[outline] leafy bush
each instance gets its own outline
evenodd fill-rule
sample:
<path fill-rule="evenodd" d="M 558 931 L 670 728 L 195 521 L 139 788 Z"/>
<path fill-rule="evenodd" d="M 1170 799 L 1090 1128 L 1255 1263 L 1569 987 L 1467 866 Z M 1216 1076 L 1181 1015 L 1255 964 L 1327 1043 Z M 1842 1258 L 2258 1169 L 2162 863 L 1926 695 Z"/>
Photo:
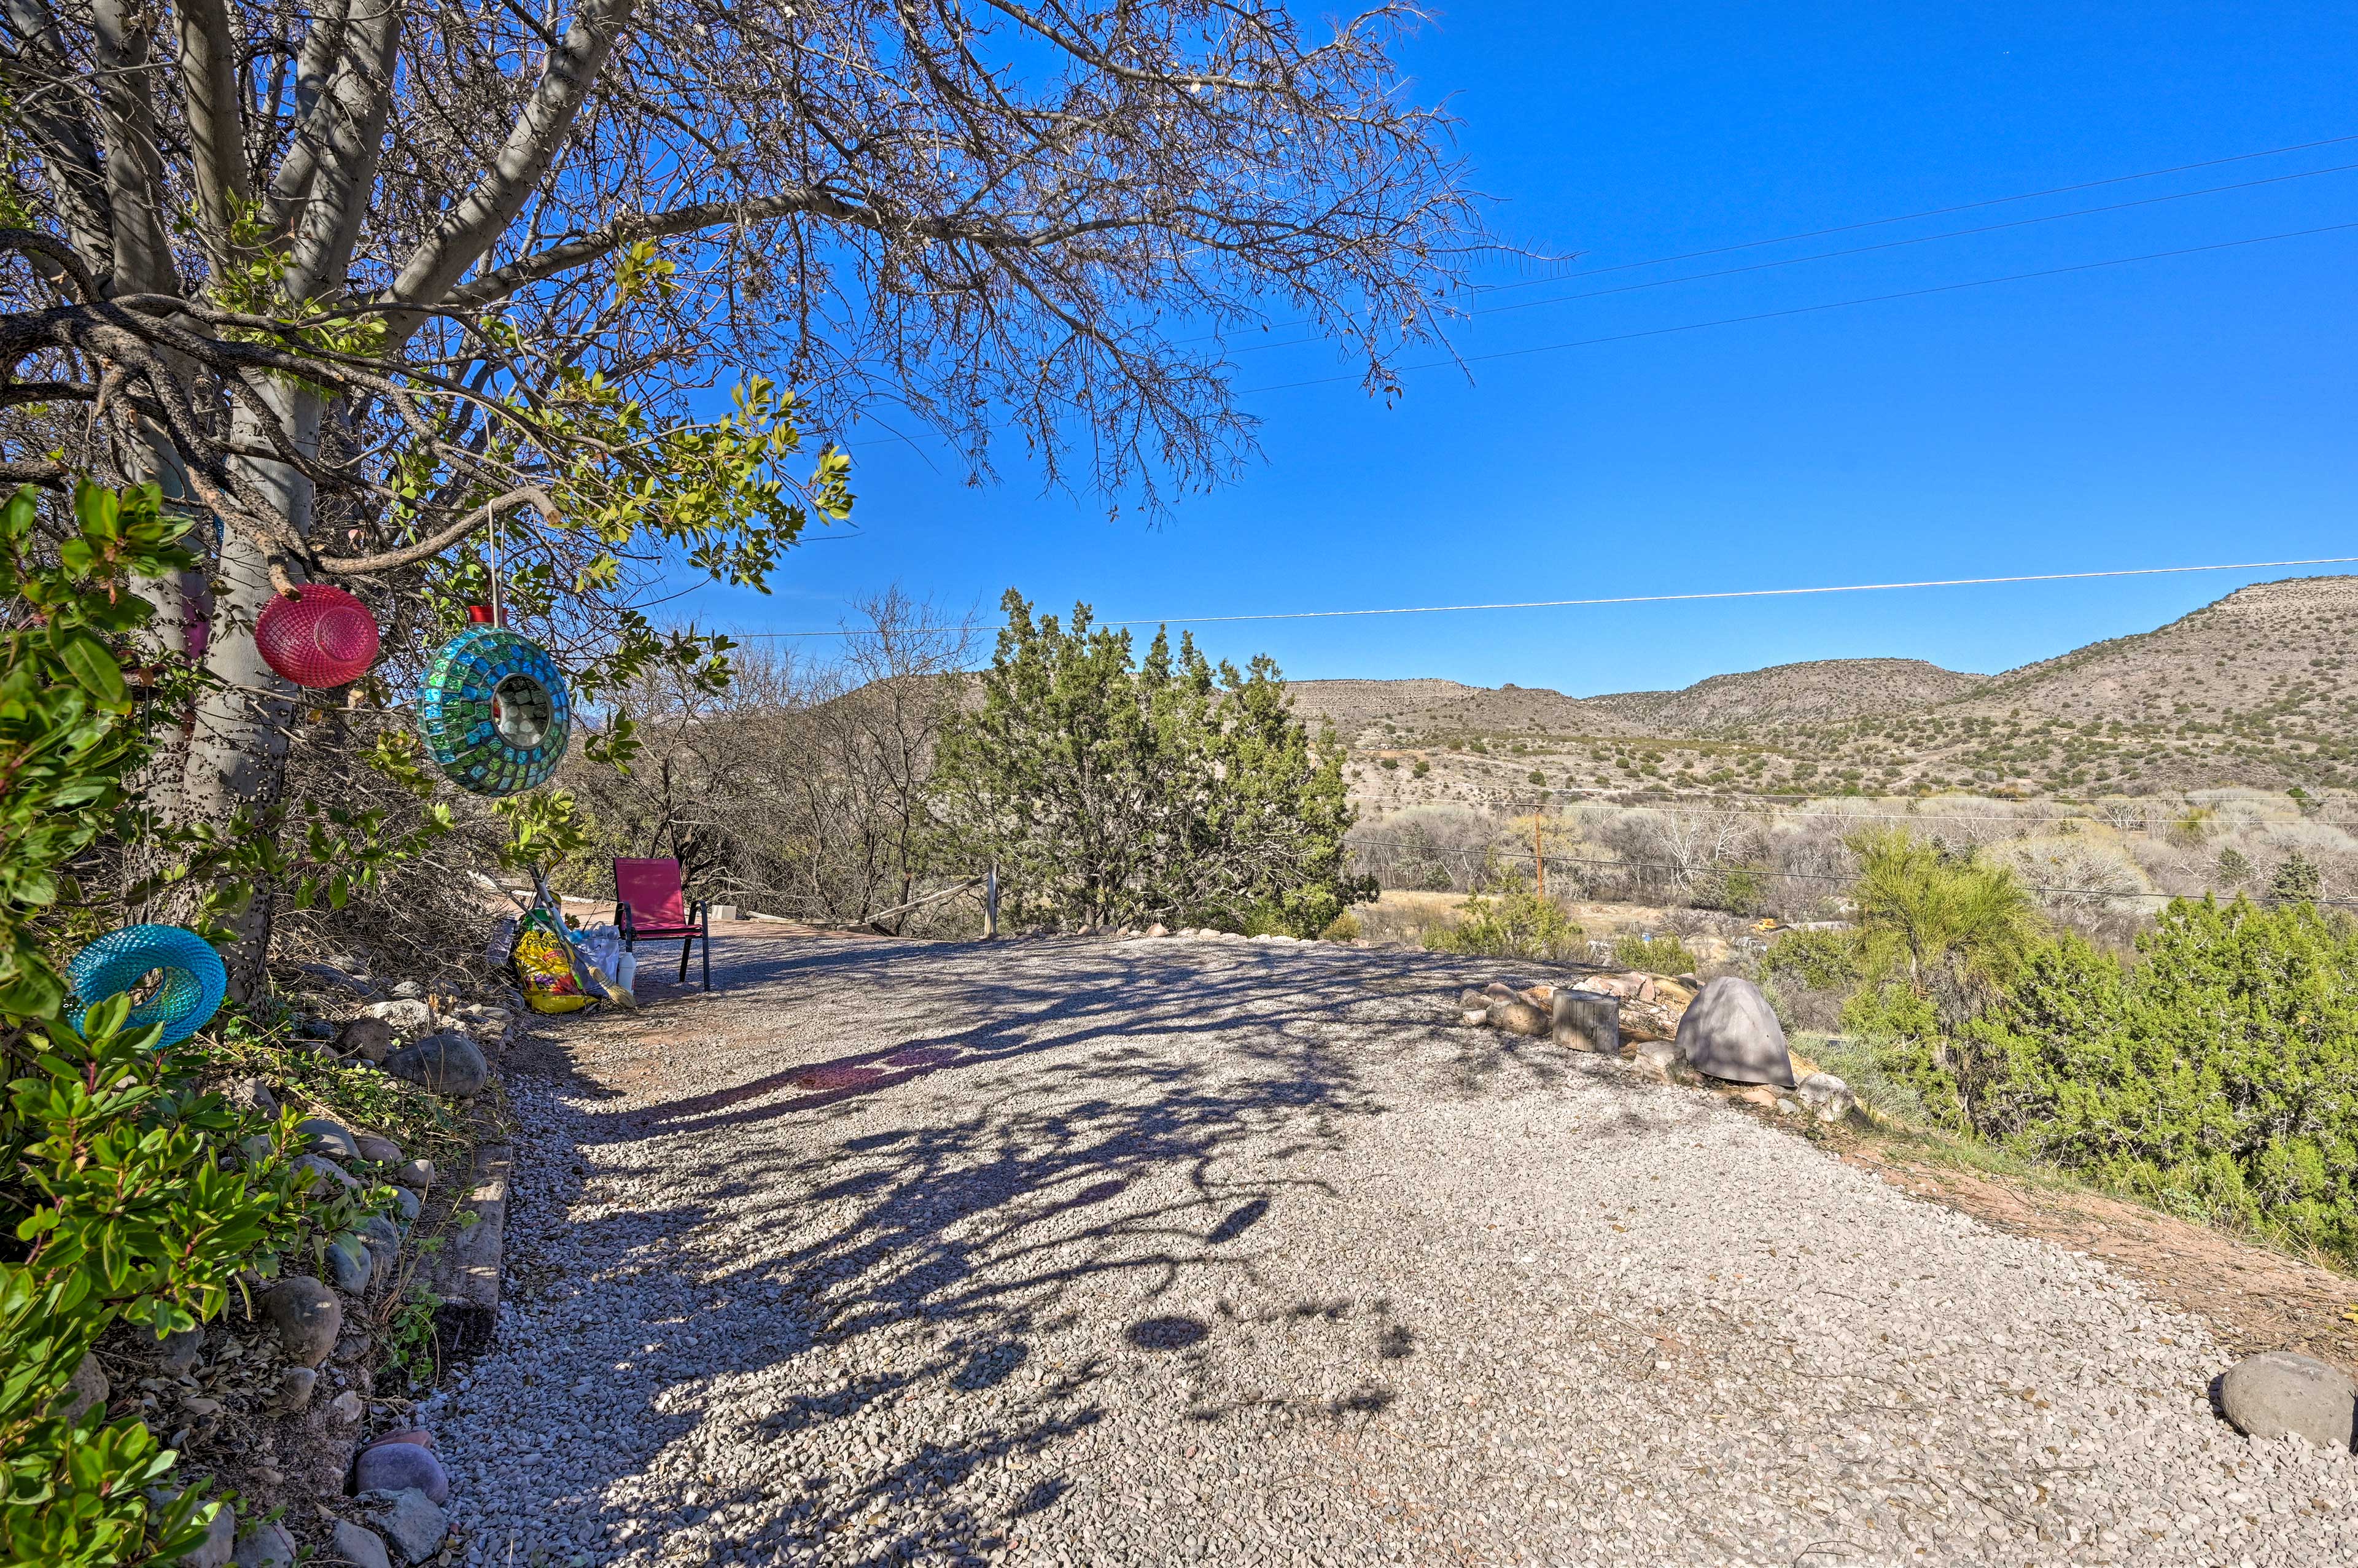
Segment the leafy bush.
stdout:
<path fill-rule="evenodd" d="M 1457 925 L 1428 932 L 1424 944 L 1429 949 L 1463 955 L 1552 960 L 1567 957 L 1584 942 L 1585 932 L 1555 903 L 1521 885 L 1509 885 L 1494 894 L 1476 894 L 1467 899 Z"/>
<path fill-rule="evenodd" d="M 2040 949 L 2003 1005 L 1967 1027 L 1955 1050 L 1956 1076 L 1975 1131 L 2180 1211 L 2224 1219 L 2348 1260 L 2358 1259 L 2358 923 L 2303 903 L 2263 910 L 2242 900 L 2224 905 L 2173 902 L 2127 964 L 2071 935 Z"/>
<path fill-rule="evenodd" d="M 190 1487 L 170 1505 L 152 1506 L 146 1493 L 168 1476 L 177 1458 L 136 1419 L 110 1423 L 98 1405 L 70 1418 L 65 1392 L 94 1342 L 118 1322 L 162 1336 L 220 1314 L 241 1271 L 266 1273 L 321 1227 L 356 1222 L 355 1206 L 309 1206 L 297 1184 L 292 1112 L 274 1120 L 242 1113 L 195 1088 L 200 1058 L 153 1049 L 160 1026 L 127 1031 L 128 997 L 92 1006 L 78 1030 L 60 1020 L 67 987 L 50 957 L 52 938 L 72 938 L 92 918 L 68 868 L 137 806 L 124 782 L 147 758 L 149 736 L 115 648 L 153 615 L 130 586 L 194 564 L 174 543 L 186 525 L 168 516 L 153 487 L 119 493 L 82 485 L 67 517 L 43 520 L 35 492 L 20 490 L 0 512 L 0 585 L 11 600 L 10 629 L 0 646 L 0 1052 L 13 1078 L 0 1111 L 0 1203 L 11 1223 L 0 1246 L 0 1443 L 8 1485 L 0 1500 L 0 1568 L 101 1568 L 171 1560 L 201 1541 L 213 1505 Z M 160 712 L 179 711 L 172 671 L 149 671 Z"/>
<path fill-rule="evenodd" d="M 1696 971 L 1699 960 L 1677 935 L 1670 933 L 1623 932 L 1613 940 L 1612 961 L 1622 968 L 1670 975 L 1689 974 Z"/>

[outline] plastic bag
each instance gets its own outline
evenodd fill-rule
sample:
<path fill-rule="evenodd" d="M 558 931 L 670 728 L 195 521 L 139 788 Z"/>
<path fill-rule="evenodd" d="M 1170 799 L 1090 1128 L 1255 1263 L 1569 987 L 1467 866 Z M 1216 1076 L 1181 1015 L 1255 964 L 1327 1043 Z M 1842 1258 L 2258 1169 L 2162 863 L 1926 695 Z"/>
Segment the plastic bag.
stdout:
<path fill-rule="evenodd" d="M 596 998 L 590 994 L 580 969 L 580 957 L 559 919 L 545 909 L 535 907 L 521 917 L 510 951 L 510 961 L 526 1005 L 535 1011 L 546 1014 L 568 1013 L 592 1005 Z"/>

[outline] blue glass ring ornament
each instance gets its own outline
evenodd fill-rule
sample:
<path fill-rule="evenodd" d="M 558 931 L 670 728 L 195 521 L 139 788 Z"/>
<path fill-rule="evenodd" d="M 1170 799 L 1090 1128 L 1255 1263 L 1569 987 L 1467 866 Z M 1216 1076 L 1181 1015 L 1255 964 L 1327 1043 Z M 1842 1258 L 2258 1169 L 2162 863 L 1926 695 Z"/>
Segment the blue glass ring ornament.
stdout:
<path fill-rule="evenodd" d="M 569 695 L 561 673 L 546 651 L 527 638 L 491 624 L 471 625 L 433 656 L 419 697 L 418 727 L 428 752 L 447 776 L 464 789 L 491 797 L 506 796 L 538 785 L 553 774 L 567 752 L 570 720 Z"/>
<path fill-rule="evenodd" d="M 179 1044 L 210 1022 L 226 997 L 226 965 L 213 947 L 195 933 L 177 926 L 146 923 L 112 930 L 82 948 L 68 964 L 66 973 L 74 999 L 69 1020 L 79 1030 L 92 1005 L 137 988 L 147 974 L 157 973 L 161 983 L 129 1012 L 126 1027 L 134 1030 L 159 1022 L 165 1025 L 156 1049 Z"/>

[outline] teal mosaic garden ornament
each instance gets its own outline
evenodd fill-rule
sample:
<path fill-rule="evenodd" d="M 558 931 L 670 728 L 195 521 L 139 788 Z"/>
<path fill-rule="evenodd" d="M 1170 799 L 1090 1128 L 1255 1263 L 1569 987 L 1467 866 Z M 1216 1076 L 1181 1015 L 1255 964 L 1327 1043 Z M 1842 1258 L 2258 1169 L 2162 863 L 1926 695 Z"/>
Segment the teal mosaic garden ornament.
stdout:
<path fill-rule="evenodd" d="M 473 793 L 495 798 L 537 786 L 552 775 L 566 754 L 570 725 L 569 695 L 561 673 L 546 651 L 531 640 L 488 623 L 470 626 L 434 655 L 419 694 L 419 733 L 436 762 L 454 783 Z"/>
<path fill-rule="evenodd" d="M 227 980 L 225 965 L 214 948 L 191 931 L 174 926 L 144 923 L 114 930 L 87 945 L 69 962 L 65 973 L 75 1000 L 69 1011 L 70 1021 L 78 1030 L 91 1007 L 114 995 L 138 990 L 151 974 L 157 978 L 156 987 L 132 1007 L 126 1024 L 132 1030 L 160 1022 L 164 1028 L 155 1046 L 159 1050 L 182 1043 L 210 1021 L 224 1000 Z"/>

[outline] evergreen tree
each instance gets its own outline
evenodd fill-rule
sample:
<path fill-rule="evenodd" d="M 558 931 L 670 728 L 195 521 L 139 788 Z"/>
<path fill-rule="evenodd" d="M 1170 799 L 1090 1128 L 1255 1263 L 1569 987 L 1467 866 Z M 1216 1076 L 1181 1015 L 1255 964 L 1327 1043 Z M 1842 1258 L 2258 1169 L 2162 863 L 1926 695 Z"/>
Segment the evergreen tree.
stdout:
<path fill-rule="evenodd" d="M 1040 923 L 1104 925 L 1161 919 L 1315 934 L 1352 902 L 1373 896 L 1372 884 L 1346 875 L 1344 838 L 1354 819 L 1343 777 L 1344 751 L 1329 732 L 1314 738 L 1293 712 L 1277 665 L 1263 654 L 1244 670 L 1208 661 L 1184 633 L 1175 649 L 1160 630 L 1140 658 L 1128 633 L 1096 625 L 1088 606 L 1076 606 L 1068 625 L 1042 615 L 1011 589 L 992 665 L 979 677 L 979 701 L 953 720 L 943 739 L 935 785 L 943 825 L 936 854 L 968 866 L 999 865 L 1011 918 Z"/>

